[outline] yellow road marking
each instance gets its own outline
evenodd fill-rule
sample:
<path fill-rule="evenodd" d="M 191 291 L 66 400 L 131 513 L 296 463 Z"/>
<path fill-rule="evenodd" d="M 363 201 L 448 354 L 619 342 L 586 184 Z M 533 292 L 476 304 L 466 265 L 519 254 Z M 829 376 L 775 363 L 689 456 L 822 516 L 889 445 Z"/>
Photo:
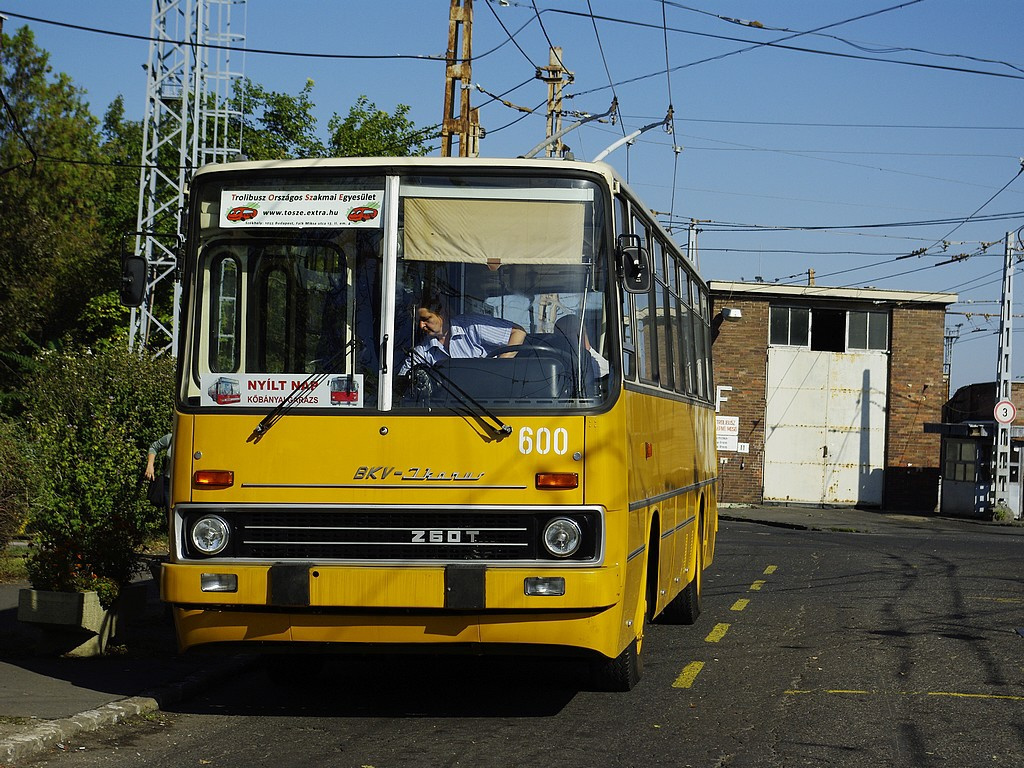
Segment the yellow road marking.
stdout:
<path fill-rule="evenodd" d="M 720 623 L 715 625 L 715 626 L 705 639 L 708 643 L 718 643 L 725 635 L 731 625 L 727 623 Z"/>
<path fill-rule="evenodd" d="M 774 565 L 768 565 L 764 571 L 764 575 L 771 575 L 775 573 L 778 567 Z"/>
<path fill-rule="evenodd" d="M 678 688 L 690 688 L 705 664 L 702 662 L 694 661 L 687 665 L 673 683 L 671 687 Z"/>
<path fill-rule="evenodd" d="M 755 580 L 748 589 L 751 591 L 760 591 L 762 587 L 766 582 L 765 580 Z"/>
<path fill-rule="evenodd" d="M 871 690 L 859 690 L 828 689 L 820 691 L 810 690 L 786 690 L 784 695 L 808 695 L 821 692 L 830 695 L 883 695 L 908 696 L 929 696 L 1014 701 L 1024 701 L 1024 696 L 993 694 L 948 692 L 938 691 L 903 691 L 883 692 Z"/>
<path fill-rule="evenodd" d="M 969 693 L 947 692 L 935 691 L 926 693 L 923 695 L 946 697 L 969 698 L 1005 700 L 1016 701 L 1024 701 L 1024 696 L 1003 695 L 995 694 L 983 694 Z"/>
<path fill-rule="evenodd" d="M 731 611 L 741 611 L 746 608 L 750 601 L 749 599 L 738 599 L 731 607 Z"/>

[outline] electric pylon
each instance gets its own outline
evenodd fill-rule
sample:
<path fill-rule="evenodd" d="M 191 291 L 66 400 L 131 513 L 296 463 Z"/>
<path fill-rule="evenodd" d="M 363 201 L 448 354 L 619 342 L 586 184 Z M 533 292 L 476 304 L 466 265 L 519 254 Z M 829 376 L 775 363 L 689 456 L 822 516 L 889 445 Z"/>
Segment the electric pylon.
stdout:
<path fill-rule="evenodd" d="M 149 350 L 155 354 L 176 353 L 180 288 L 177 262 L 186 188 L 192 170 L 205 163 L 226 161 L 241 153 L 241 115 L 232 98 L 234 85 L 242 76 L 241 70 L 232 69 L 230 58 L 234 46 L 244 42 L 244 33 L 231 30 L 232 8 L 240 5 L 244 27 L 244 0 L 153 0 L 147 83 L 134 253 L 144 256 L 149 266 L 146 297 L 141 308 L 131 310 L 129 344 L 132 350 Z"/>

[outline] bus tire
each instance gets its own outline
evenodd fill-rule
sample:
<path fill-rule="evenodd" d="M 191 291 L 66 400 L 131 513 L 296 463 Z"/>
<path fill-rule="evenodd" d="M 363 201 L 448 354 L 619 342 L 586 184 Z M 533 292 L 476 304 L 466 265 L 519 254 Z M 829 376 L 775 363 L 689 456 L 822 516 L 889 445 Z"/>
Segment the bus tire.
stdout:
<path fill-rule="evenodd" d="M 693 625 L 701 613 L 702 607 L 703 555 L 703 516 L 699 518 L 695 563 L 695 571 L 693 577 L 687 585 L 665 608 L 660 617 L 660 621 L 665 624 L 676 625 Z"/>
<path fill-rule="evenodd" d="M 643 663 L 641 652 L 642 645 L 635 637 L 620 654 L 613 659 L 607 659 L 596 663 L 593 674 L 594 681 L 598 690 L 613 692 L 626 692 L 632 689 L 642 677 Z"/>

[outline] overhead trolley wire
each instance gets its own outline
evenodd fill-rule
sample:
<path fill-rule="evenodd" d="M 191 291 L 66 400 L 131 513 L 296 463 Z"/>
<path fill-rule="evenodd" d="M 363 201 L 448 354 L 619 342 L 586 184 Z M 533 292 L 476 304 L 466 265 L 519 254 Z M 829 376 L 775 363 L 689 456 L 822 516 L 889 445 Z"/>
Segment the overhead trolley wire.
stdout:
<path fill-rule="evenodd" d="M 537 65 L 531 60 L 529 56 L 515 38 L 514 34 L 510 32 L 504 23 L 490 4 L 486 4 L 486 6 L 507 36 L 508 40 L 512 42 L 519 51 L 534 69 L 538 69 Z M 517 30 L 516 34 L 526 27 L 530 22 L 526 23 Z M 473 57 L 474 61 L 483 57 Z M 495 52 L 496 48 L 487 53 Z M 540 21 L 539 15 L 536 20 Z"/>
<path fill-rule="evenodd" d="M 664 0 L 662 0 L 661 6 L 662 16 L 663 42 L 665 54 L 665 70 L 668 101 L 668 111 L 666 117 L 666 128 L 671 137 L 672 145 L 671 149 L 674 155 L 669 212 L 670 219 L 674 217 L 680 150 L 675 128 L 674 102 L 671 75 L 666 6 Z"/>
<path fill-rule="evenodd" d="M 939 244 L 948 240 L 949 236 L 955 232 L 970 221 L 975 220 L 974 217 L 1012 184 L 1024 171 L 1024 160 L 1021 160 L 1020 166 L 1016 174 L 970 215 L 962 220 L 949 232 L 926 249 L 929 250 Z"/>
<path fill-rule="evenodd" d="M 559 66 L 565 69 L 563 61 L 556 51 L 556 47 L 554 46 L 541 18 L 539 9 L 537 7 L 535 0 L 531 0 L 531 2 L 534 12 L 535 17 L 546 40 L 550 51 L 555 55 Z"/>
<path fill-rule="evenodd" d="M 674 27 L 669 27 L 670 32 L 747 44 L 747 47 L 716 56 L 672 67 L 675 71 L 764 47 L 845 59 L 895 65 L 1024 81 L 1024 75 L 903 60 L 858 55 L 782 44 L 777 41 L 758 42 L 747 39 Z M 660 29 L 659 25 L 634 20 L 561 9 L 546 9 L 541 13 L 551 13 L 588 18 L 594 23 L 598 20 L 641 28 Z M 807 35 L 820 30 L 901 8 L 912 3 L 906 3 L 824 26 L 801 34 Z M 660 71 L 629 78 L 612 84 L 619 86 L 661 75 Z M 589 90 L 577 92 L 574 96 L 584 95 L 597 91 L 604 90 L 607 86 L 600 86 Z M 911 0 L 914 4 L 923 0 Z"/>
<path fill-rule="evenodd" d="M 188 40 L 172 40 L 131 33 L 120 32 L 16 13 L 5 10 L 0 10 L 4 14 L 13 18 L 70 29 L 104 35 L 149 42 L 158 42 L 217 50 L 228 50 L 242 53 L 307 58 L 347 60 L 417 60 L 447 62 L 447 57 L 443 54 L 353 54 L 320 53 L 251 48 L 209 43 L 198 43 Z"/>
<path fill-rule="evenodd" d="M 1000 65 L 1024 73 L 1024 68 L 1003 60 L 985 58 L 963 54 L 946 53 L 913 47 L 873 44 L 859 43 L 855 41 L 835 35 L 812 31 L 811 36 L 828 38 L 862 51 L 869 53 L 883 54 L 890 53 L 908 52 L 947 58 L 958 58 L 981 63 Z M 758 21 L 747 21 L 728 17 L 699 9 L 686 6 L 670 0 L 655 0 L 692 12 L 712 16 L 726 22 L 777 32 L 796 32 L 785 28 L 767 26 Z"/>
<path fill-rule="evenodd" d="M 596 17 L 593 12 L 591 0 L 587 0 L 587 5 L 589 14 L 575 14 L 582 16 L 589 16 L 594 32 L 600 55 L 613 96 L 613 103 L 618 106 L 619 102 L 616 90 L 616 85 L 612 77 L 596 22 Z M 624 137 L 626 134 L 625 127 L 620 116 L 618 121 Z M 535 1 L 533 6 L 536 8 Z M 613 114 L 613 121 L 615 117 Z"/>

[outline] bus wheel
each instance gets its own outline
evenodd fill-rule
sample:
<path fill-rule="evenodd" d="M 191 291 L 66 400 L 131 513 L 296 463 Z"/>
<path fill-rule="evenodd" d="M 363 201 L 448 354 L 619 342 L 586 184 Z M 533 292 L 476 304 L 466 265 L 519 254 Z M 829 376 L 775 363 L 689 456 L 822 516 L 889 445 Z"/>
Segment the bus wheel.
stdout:
<path fill-rule="evenodd" d="M 598 690 L 617 692 L 625 692 L 631 690 L 639 681 L 642 675 L 643 663 L 641 652 L 641 645 L 635 637 L 617 657 L 600 661 L 595 664 L 592 676 Z"/>
<path fill-rule="evenodd" d="M 703 515 L 699 518 L 695 562 L 695 571 L 693 577 L 689 583 L 665 608 L 660 617 L 662 623 L 673 625 L 689 625 L 695 623 L 701 612 L 702 607 L 701 592 L 701 587 L 703 579 Z"/>

